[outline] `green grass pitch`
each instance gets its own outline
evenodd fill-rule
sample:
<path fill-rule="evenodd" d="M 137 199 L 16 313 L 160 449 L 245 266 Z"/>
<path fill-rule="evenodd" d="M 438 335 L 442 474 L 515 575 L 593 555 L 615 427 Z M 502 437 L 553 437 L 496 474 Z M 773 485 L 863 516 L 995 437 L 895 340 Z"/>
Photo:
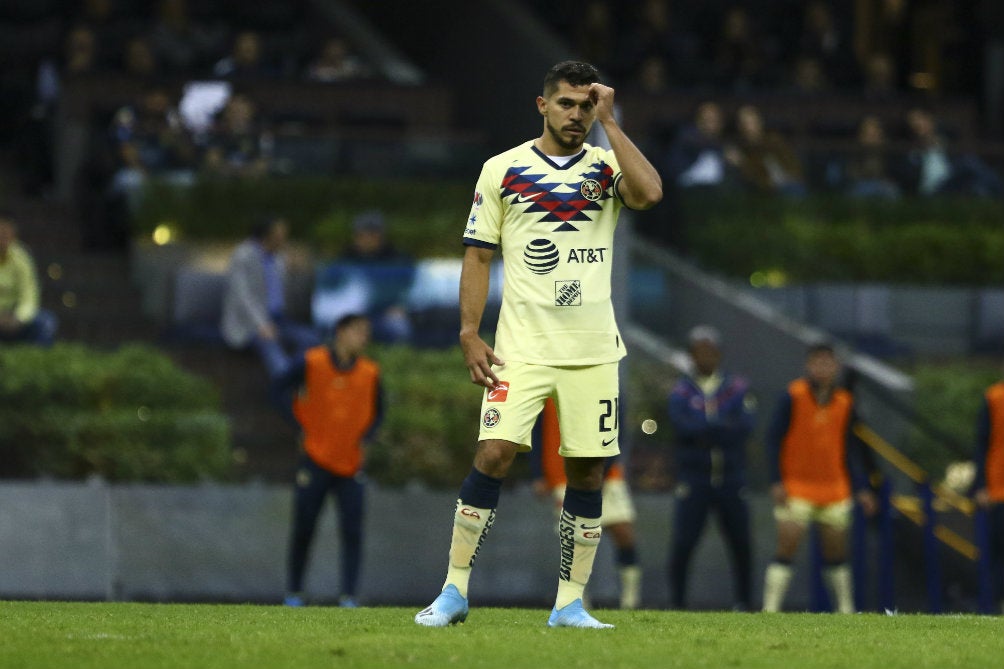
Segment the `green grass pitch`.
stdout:
<path fill-rule="evenodd" d="M 544 609 L 473 608 L 466 624 L 443 629 L 420 628 L 412 622 L 416 608 L 368 607 L 353 610 L 330 607 L 290 608 L 260 605 L 24 602 L 0 602 L 0 668 L 192 668 L 437 667 L 520 669 L 524 668 L 715 667 L 936 669 L 1001 667 L 1004 662 L 1004 618 L 966 615 L 785 614 L 643 611 L 596 611 L 597 617 L 618 626 L 611 630 L 548 629 Z"/>

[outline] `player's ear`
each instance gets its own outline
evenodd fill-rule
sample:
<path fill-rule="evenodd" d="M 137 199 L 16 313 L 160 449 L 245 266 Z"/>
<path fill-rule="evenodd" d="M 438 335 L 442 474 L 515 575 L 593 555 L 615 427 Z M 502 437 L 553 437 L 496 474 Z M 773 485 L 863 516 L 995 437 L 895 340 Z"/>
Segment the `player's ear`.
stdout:
<path fill-rule="evenodd" d="M 541 96 L 536 97 L 536 102 L 538 109 L 539 113 L 543 116 L 547 116 L 547 103 L 546 99 Z"/>

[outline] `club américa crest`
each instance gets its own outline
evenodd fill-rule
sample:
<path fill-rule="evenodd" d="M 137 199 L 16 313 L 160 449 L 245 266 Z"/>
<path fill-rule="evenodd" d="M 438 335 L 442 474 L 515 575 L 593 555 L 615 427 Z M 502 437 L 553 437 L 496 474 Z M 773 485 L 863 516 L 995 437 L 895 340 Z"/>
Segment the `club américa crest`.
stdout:
<path fill-rule="evenodd" d="M 591 178 L 583 181 L 580 186 L 580 194 L 586 199 L 590 201 L 597 201 L 602 197 L 603 189 L 600 183 L 596 180 Z"/>
<path fill-rule="evenodd" d="M 501 415 L 498 409 L 494 408 L 488 408 L 483 415 L 482 420 L 484 427 L 491 428 L 497 425 L 501 419 Z"/>

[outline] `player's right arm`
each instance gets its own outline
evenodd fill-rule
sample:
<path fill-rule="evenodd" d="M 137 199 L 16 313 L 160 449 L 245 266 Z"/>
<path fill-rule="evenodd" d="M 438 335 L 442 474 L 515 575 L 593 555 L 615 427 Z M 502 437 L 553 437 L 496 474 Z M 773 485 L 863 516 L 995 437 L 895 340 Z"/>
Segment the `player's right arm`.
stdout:
<path fill-rule="evenodd" d="M 491 264 L 494 254 L 494 249 L 468 245 L 465 250 L 462 267 L 459 298 L 461 327 L 459 336 L 460 344 L 470 376 L 471 383 L 491 387 L 498 383 L 498 378 L 492 370 L 492 364 L 501 365 L 505 363 L 496 356 L 493 349 L 480 337 L 479 330 L 489 290 Z"/>

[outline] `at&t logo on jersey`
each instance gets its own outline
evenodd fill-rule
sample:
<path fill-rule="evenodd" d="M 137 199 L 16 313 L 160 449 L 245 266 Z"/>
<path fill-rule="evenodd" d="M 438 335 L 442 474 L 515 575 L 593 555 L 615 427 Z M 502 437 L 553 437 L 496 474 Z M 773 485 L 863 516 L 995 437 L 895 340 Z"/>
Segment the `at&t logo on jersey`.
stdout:
<path fill-rule="evenodd" d="M 490 408 L 483 413 L 482 422 L 485 428 L 492 428 L 499 424 L 501 420 L 501 413 L 495 408 Z"/>
<path fill-rule="evenodd" d="M 555 281 L 555 306 L 582 306 L 581 282 L 578 280 L 566 280 L 564 281 Z"/>
<path fill-rule="evenodd" d="M 540 275 L 547 274 L 554 270 L 558 265 L 560 257 L 559 251 L 556 245 L 548 239 L 535 239 L 528 244 L 524 250 L 523 257 L 525 266 L 532 272 Z"/>

